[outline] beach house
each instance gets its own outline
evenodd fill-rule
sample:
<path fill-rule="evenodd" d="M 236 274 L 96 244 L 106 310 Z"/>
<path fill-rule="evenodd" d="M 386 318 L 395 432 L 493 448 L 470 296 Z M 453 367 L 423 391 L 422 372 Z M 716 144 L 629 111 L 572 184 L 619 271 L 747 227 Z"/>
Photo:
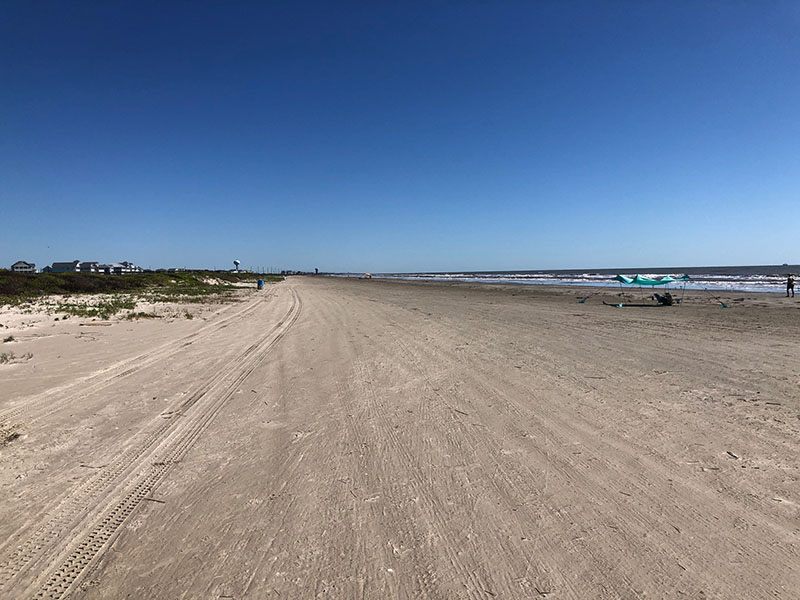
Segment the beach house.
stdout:
<path fill-rule="evenodd" d="M 22 273 L 36 273 L 36 267 L 34 263 L 28 263 L 24 261 L 18 261 L 11 266 L 11 272 Z"/>
<path fill-rule="evenodd" d="M 76 272 L 80 271 L 80 261 L 76 260 L 69 262 L 54 262 L 52 265 L 52 273 Z"/>
<path fill-rule="evenodd" d="M 121 265 L 123 269 L 122 273 L 139 273 L 143 272 L 142 267 L 137 266 L 133 263 L 127 261 L 123 261 L 120 265 Z"/>
<path fill-rule="evenodd" d="M 98 262 L 94 261 L 83 261 L 79 263 L 79 272 L 92 273 L 98 272 Z"/>
<path fill-rule="evenodd" d="M 102 273 L 119 275 L 133 273 L 139 273 L 143 272 L 143 269 L 128 261 L 124 261 L 120 263 L 116 263 L 102 264 L 97 266 L 97 270 Z"/>

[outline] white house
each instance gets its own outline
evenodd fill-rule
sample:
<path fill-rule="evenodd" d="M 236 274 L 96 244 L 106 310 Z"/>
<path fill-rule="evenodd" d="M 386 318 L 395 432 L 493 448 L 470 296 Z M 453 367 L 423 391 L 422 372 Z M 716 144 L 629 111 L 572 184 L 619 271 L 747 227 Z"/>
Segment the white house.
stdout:
<path fill-rule="evenodd" d="M 121 264 L 125 270 L 124 272 L 131 273 L 139 273 L 144 272 L 142 268 L 132 263 L 124 260 Z"/>
<path fill-rule="evenodd" d="M 24 261 L 18 261 L 11 266 L 11 272 L 22 273 L 36 273 L 36 268 L 34 263 L 28 263 Z"/>
<path fill-rule="evenodd" d="M 80 272 L 84 272 L 93 273 L 98 272 L 98 262 L 94 261 L 83 261 L 79 263 L 79 268 Z"/>
<path fill-rule="evenodd" d="M 141 273 L 143 269 L 129 262 L 125 261 L 120 263 L 116 263 L 102 264 L 97 266 L 98 272 L 109 274 L 119 275 L 133 273 Z"/>

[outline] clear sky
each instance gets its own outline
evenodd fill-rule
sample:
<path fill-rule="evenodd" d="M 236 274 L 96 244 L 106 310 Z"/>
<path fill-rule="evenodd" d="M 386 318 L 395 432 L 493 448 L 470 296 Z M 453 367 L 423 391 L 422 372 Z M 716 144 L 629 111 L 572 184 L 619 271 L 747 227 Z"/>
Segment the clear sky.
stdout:
<path fill-rule="evenodd" d="M 451 2 L 213 2 L 191 1 L 125 2 L 2 0 L 0 24 L 0 267 L 22 259 L 42 265 L 66 260 L 132 261 L 145 267 L 231 267 L 235 257 L 245 266 L 336 271 L 395 271 L 765 264 L 800 263 L 800 110 L 800 2 L 597 1 Z"/>

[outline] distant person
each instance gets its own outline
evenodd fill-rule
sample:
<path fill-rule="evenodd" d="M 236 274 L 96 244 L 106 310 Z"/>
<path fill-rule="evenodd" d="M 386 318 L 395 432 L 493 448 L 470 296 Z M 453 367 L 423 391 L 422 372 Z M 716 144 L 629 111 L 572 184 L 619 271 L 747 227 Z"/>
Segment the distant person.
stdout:
<path fill-rule="evenodd" d="M 789 274 L 787 278 L 786 289 L 786 296 L 789 297 L 791 291 L 791 295 L 793 298 L 795 294 L 794 291 L 794 281 L 793 274 Z"/>

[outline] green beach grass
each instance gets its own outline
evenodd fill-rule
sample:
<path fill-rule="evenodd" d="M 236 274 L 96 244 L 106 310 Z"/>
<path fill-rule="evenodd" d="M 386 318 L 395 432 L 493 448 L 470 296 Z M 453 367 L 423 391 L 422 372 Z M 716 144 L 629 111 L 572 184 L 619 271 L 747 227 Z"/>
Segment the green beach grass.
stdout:
<path fill-rule="evenodd" d="M 25 308 L 26 304 L 48 296 L 51 311 L 62 315 L 105 319 L 120 312 L 135 309 L 138 301 L 155 302 L 205 303 L 232 300 L 234 293 L 242 283 L 255 283 L 259 278 L 271 284 L 283 280 L 283 276 L 247 273 L 221 273 L 206 271 L 187 271 L 167 273 L 144 273 L 120 275 L 111 275 L 87 273 L 44 273 L 32 275 L 0 270 L 0 306 L 9 305 Z M 86 303 L 83 299 L 72 299 L 77 295 L 102 296 L 95 301 Z M 145 318 L 153 316 L 135 312 L 133 318 Z"/>

